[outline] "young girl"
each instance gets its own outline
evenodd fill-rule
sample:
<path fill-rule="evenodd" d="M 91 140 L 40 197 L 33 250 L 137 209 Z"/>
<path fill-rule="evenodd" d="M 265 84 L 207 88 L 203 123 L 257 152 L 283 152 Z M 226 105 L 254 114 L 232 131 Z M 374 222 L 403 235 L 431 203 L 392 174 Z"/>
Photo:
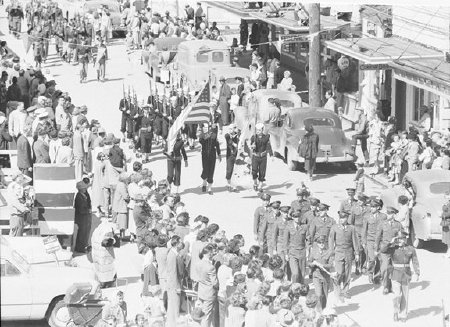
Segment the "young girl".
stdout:
<path fill-rule="evenodd" d="M 365 190 L 365 183 L 364 172 L 365 174 L 364 165 L 364 161 L 360 160 L 359 159 L 356 163 L 357 169 L 354 179 L 355 182 L 356 194 L 357 195 L 363 194 Z"/>
<path fill-rule="evenodd" d="M 403 142 L 398 134 L 395 134 L 391 136 L 393 140 L 391 144 L 391 148 L 389 150 L 388 149 L 390 158 L 389 163 L 391 175 L 391 178 L 388 180 L 395 183 L 398 183 L 399 179 L 399 175 L 401 167 L 402 160 L 400 155 L 402 151 L 403 147 Z"/>
<path fill-rule="evenodd" d="M 236 91 L 236 88 L 232 88 L 231 91 L 231 97 L 229 101 L 230 106 L 231 122 L 233 123 L 235 118 L 234 111 L 238 106 L 239 104 L 240 98 Z"/>

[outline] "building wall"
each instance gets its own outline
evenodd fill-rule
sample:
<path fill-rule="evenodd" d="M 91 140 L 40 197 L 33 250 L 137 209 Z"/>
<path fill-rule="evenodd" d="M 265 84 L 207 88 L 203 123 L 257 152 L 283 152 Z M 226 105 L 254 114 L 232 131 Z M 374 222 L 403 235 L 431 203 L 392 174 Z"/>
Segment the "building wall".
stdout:
<path fill-rule="evenodd" d="M 442 51 L 450 51 L 450 6 L 446 7 L 405 6 L 393 6 L 392 11 L 392 15 L 393 35 L 399 36 L 427 46 L 433 47 Z"/>

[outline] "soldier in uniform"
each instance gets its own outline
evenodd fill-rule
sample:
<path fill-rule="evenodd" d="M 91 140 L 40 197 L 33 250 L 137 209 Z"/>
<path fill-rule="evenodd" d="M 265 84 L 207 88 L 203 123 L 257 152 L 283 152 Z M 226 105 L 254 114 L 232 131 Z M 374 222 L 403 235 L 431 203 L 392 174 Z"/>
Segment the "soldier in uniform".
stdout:
<path fill-rule="evenodd" d="M 318 215 L 318 207 L 320 203 L 320 200 L 316 198 L 312 197 L 310 197 L 309 200 L 309 210 L 303 213 L 302 217 L 306 218 L 308 226 L 308 228 Z"/>
<path fill-rule="evenodd" d="M 231 182 L 231 178 L 233 174 L 234 167 L 238 150 L 239 137 L 240 137 L 235 124 L 229 124 L 229 133 L 225 133 L 225 139 L 227 147 L 226 154 L 226 179 L 228 184 L 227 188 L 229 192 L 235 192 L 237 187 L 232 186 Z"/>
<path fill-rule="evenodd" d="M 419 281 L 420 269 L 417 255 L 414 247 L 407 244 L 407 239 L 408 233 L 405 231 L 399 231 L 397 235 L 390 241 L 382 246 L 382 251 L 391 254 L 393 268 L 392 277 L 392 288 L 394 295 L 393 303 L 394 305 L 394 321 L 402 320 L 402 322 L 406 322 L 408 311 L 409 283 L 410 283 L 412 276 L 411 262 L 412 263 L 415 277 L 415 281 Z"/>
<path fill-rule="evenodd" d="M 354 259 L 359 260 L 357 235 L 353 226 L 348 224 L 350 213 L 346 211 L 339 211 L 339 224 L 332 226 L 329 237 L 329 246 L 335 257 L 335 267 L 337 275 L 335 282 L 335 292 L 336 298 L 343 303 L 344 298 L 349 298 L 348 291 L 351 277 L 352 263 Z"/>
<path fill-rule="evenodd" d="M 308 266 L 310 267 L 315 294 L 316 294 L 319 300 L 316 307 L 320 313 L 325 308 L 327 304 L 328 293 L 331 288 L 331 281 L 329 273 L 333 266 L 334 259 L 332 251 L 329 251 L 327 245 L 327 240 L 325 236 L 320 236 L 317 240 L 311 249 L 310 254 L 308 258 Z"/>
<path fill-rule="evenodd" d="M 150 108 L 148 105 L 144 105 L 142 109 L 144 114 L 142 118 L 141 118 L 139 135 L 140 139 L 140 146 L 141 152 L 143 156 L 142 163 L 146 163 L 149 162 L 149 155 L 152 151 L 153 131 L 153 120 L 150 114 Z"/>
<path fill-rule="evenodd" d="M 318 207 L 318 216 L 314 220 L 310 222 L 309 233 L 309 244 L 312 245 L 316 241 L 318 237 L 324 235 L 328 241 L 329 234 L 332 226 L 335 224 L 335 220 L 328 216 L 329 205 L 322 203 L 320 203 Z"/>
<path fill-rule="evenodd" d="M 290 280 L 294 283 L 299 283 L 303 284 L 305 282 L 306 274 L 306 263 L 308 227 L 306 219 L 298 211 L 292 213 L 293 220 L 286 228 L 284 238 L 285 243 L 284 247 L 286 250 L 285 260 L 289 263 L 290 270 L 292 275 Z"/>
<path fill-rule="evenodd" d="M 383 294 L 388 294 L 391 288 L 390 277 L 392 271 L 391 260 L 391 253 L 388 251 L 386 251 L 384 245 L 388 243 L 402 230 L 402 224 L 395 220 L 395 216 L 398 212 L 397 208 L 389 207 L 387 209 L 387 217 L 378 227 L 376 235 L 376 251 L 380 253 L 380 257 L 381 265 L 380 270 L 382 279 L 383 289 Z"/>
<path fill-rule="evenodd" d="M 88 69 L 88 65 L 90 60 L 91 54 L 91 48 L 88 43 L 88 41 L 85 36 L 81 36 L 81 40 L 79 46 L 78 44 L 78 49 L 79 63 L 81 64 L 80 71 L 80 83 L 81 83 L 87 79 Z"/>
<path fill-rule="evenodd" d="M 174 146 L 168 157 L 167 161 L 168 173 L 167 180 L 173 193 L 178 194 L 181 178 L 181 159 L 183 159 L 185 163 L 185 167 L 188 167 L 188 159 L 184 147 L 184 141 L 183 141 L 180 133 L 178 133 Z M 171 184 L 174 184 L 176 190 L 172 190 Z"/>
<path fill-rule="evenodd" d="M 276 247 L 273 237 L 275 229 L 275 223 L 280 215 L 280 210 L 281 202 L 279 201 L 275 201 L 270 204 L 271 209 L 267 217 L 266 230 L 265 228 L 264 234 L 267 241 L 267 252 L 270 256 L 271 255 L 273 254 Z"/>
<path fill-rule="evenodd" d="M 199 137 L 199 141 L 202 147 L 202 172 L 201 177 L 203 181 L 202 192 L 206 192 L 208 185 L 208 192 L 211 196 L 213 194 L 212 189 L 213 180 L 216 161 L 216 153 L 217 155 L 217 160 L 221 161 L 220 147 L 217 138 L 217 134 L 212 131 L 214 128 L 208 124 L 206 122 L 203 126 L 203 130 Z"/>
<path fill-rule="evenodd" d="M 382 221 L 386 220 L 386 215 L 380 212 L 380 208 L 382 207 L 382 202 L 378 199 L 373 199 L 370 203 L 370 210 L 364 216 L 363 220 L 362 241 L 363 246 L 365 250 L 368 263 L 367 271 L 369 276 L 369 282 L 373 283 L 375 279 L 378 275 L 379 266 L 379 262 L 377 254 L 376 237 L 377 230 Z"/>
<path fill-rule="evenodd" d="M 269 206 L 271 197 L 269 194 L 261 194 L 262 206 L 257 207 L 254 213 L 254 221 L 253 228 L 255 239 L 258 243 L 265 254 L 267 251 L 267 241 L 266 237 L 267 233 L 267 222 L 272 213 L 270 205 Z"/>
<path fill-rule="evenodd" d="M 293 212 L 298 212 L 302 215 L 309 211 L 310 209 L 310 203 L 308 199 L 310 195 L 310 193 L 307 189 L 303 188 L 298 188 L 296 191 L 297 196 L 297 200 L 295 200 L 291 203 L 291 207 Z"/>
<path fill-rule="evenodd" d="M 359 260 L 356 260 L 355 263 L 356 267 L 355 274 L 358 275 L 365 269 L 366 257 L 365 252 L 363 246 L 362 236 L 363 232 L 364 218 L 365 215 L 368 211 L 367 203 L 368 197 L 362 194 L 359 194 L 357 203 L 352 207 L 352 211 L 350 213 L 349 224 L 354 226 L 358 241 L 358 247 Z"/>
<path fill-rule="evenodd" d="M 290 212 L 291 208 L 288 206 L 281 206 L 280 209 L 280 216 L 276 219 L 273 237 L 273 242 L 275 245 L 275 249 L 272 255 L 279 255 L 283 260 L 283 268 L 286 264 L 286 249 L 285 247 L 286 243 L 284 239 L 285 235 L 285 231 L 291 219 Z"/>
<path fill-rule="evenodd" d="M 265 178 L 267 163 L 267 154 L 273 157 L 273 155 L 270 143 L 270 135 L 264 133 L 264 124 L 260 123 L 255 125 L 256 130 L 256 134 L 251 136 L 250 142 L 252 151 L 252 175 L 254 183 L 254 190 L 262 192 L 262 189 Z M 257 185 L 259 180 L 259 186 Z"/>
<path fill-rule="evenodd" d="M 348 188 L 346 189 L 348 196 L 348 198 L 347 199 L 342 201 L 340 205 L 339 211 L 353 212 L 352 211 L 352 209 L 355 204 L 356 206 L 357 200 L 355 199 L 356 189 L 354 188 Z"/>
<path fill-rule="evenodd" d="M 128 98 L 127 98 L 124 93 L 124 97 L 120 100 L 119 107 L 119 109 L 122 113 L 121 122 L 121 126 L 120 130 L 123 136 L 123 137 L 122 141 L 126 141 L 125 140 L 130 138 L 127 132 L 127 128 L 128 122 L 130 115 L 130 102 Z"/>
<path fill-rule="evenodd" d="M 41 26 L 37 26 L 31 33 L 32 38 L 33 42 L 33 49 L 35 64 L 35 66 L 40 68 L 41 66 L 42 61 L 43 57 L 43 47 L 42 30 Z"/>
<path fill-rule="evenodd" d="M 156 145 L 158 145 L 162 144 L 162 125 L 163 117 L 159 110 L 154 105 L 154 111 L 155 115 L 153 128 L 155 137 L 156 139 Z"/>

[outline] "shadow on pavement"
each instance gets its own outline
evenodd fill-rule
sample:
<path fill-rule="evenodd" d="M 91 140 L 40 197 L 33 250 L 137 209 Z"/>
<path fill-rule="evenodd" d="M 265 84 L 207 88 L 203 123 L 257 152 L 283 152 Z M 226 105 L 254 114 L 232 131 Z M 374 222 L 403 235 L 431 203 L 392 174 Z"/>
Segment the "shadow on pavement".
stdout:
<path fill-rule="evenodd" d="M 408 318 L 409 319 L 418 317 L 422 316 L 426 316 L 430 314 L 437 315 L 442 313 L 442 307 L 440 306 L 428 306 L 430 307 L 416 309 L 414 310 L 409 311 Z"/>
<path fill-rule="evenodd" d="M 350 295 L 353 297 L 372 289 L 374 289 L 374 285 L 375 286 L 377 285 L 369 284 L 362 284 L 364 285 L 359 285 L 352 287 L 349 291 Z"/>
<path fill-rule="evenodd" d="M 447 246 L 440 240 L 432 240 L 424 242 L 423 243 L 423 248 L 421 249 L 435 253 L 445 253 L 447 250 Z"/>
<path fill-rule="evenodd" d="M 355 311 L 359 309 L 360 305 L 357 303 L 352 303 L 342 306 L 337 306 L 335 309 L 337 314 L 343 314 L 349 312 Z"/>
<path fill-rule="evenodd" d="M 422 281 L 418 282 L 412 282 L 410 285 L 410 289 L 413 289 L 419 287 L 420 287 L 422 291 L 423 290 L 429 287 L 431 283 L 428 281 Z"/>

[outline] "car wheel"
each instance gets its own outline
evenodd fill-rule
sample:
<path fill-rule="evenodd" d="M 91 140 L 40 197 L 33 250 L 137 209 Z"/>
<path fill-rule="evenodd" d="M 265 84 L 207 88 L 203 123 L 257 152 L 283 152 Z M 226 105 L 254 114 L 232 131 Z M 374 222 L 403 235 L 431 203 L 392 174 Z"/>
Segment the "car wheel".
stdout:
<path fill-rule="evenodd" d="M 57 301 L 56 302 L 51 309 L 51 310 L 50 314 L 48 318 L 48 322 L 51 327 L 65 327 L 69 324 L 71 319 L 68 308 L 67 308 L 66 304 L 63 299 L 61 299 Z"/>
<path fill-rule="evenodd" d="M 416 238 L 414 227 L 412 221 L 410 221 L 409 236 L 410 244 L 415 248 L 420 249 L 423 245 L 423 240 Z"/>

